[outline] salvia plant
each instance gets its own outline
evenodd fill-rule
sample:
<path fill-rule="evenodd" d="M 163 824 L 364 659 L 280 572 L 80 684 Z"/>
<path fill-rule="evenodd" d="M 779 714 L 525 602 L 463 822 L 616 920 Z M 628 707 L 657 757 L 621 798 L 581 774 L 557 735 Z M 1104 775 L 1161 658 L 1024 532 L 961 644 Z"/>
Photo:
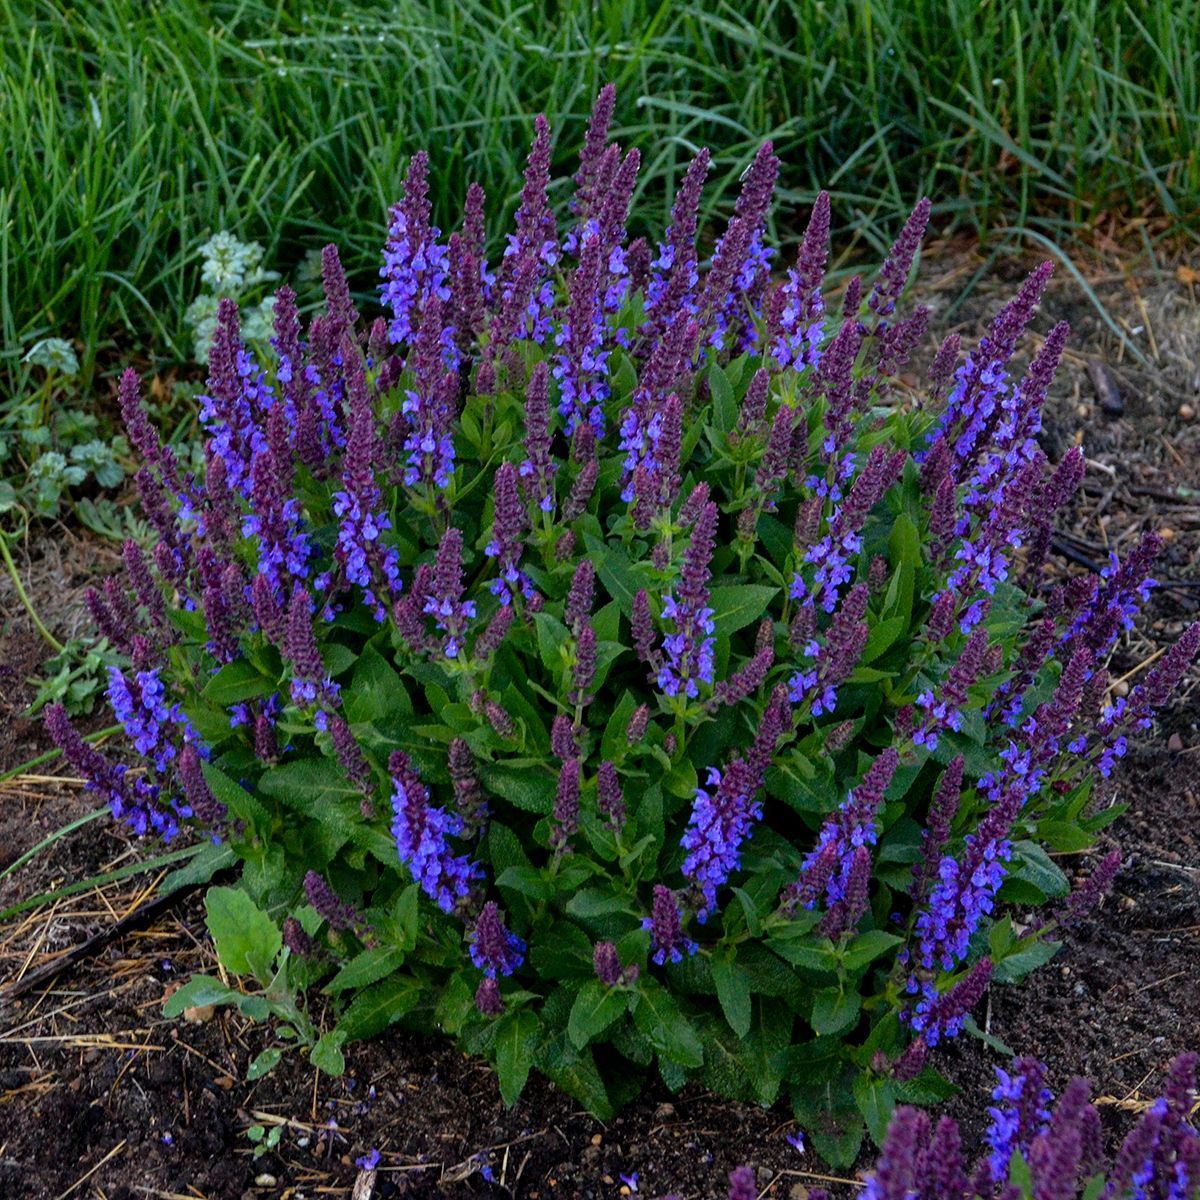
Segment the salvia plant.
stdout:
<path fill-rule="evenodd" d="M 1017 1059 L 1011 1071 L 999 1070 L 986 1136 L 987 1149 L 974 1163 L 966 1153 L 958 1123 L 949 1116 L 932 1123 L 926 1114 L 908 1106 L 897 1110 L 890 1123 L 883 1149 L 861 1193 L 863 1200 L 1104 1200 L 1193 1200 L 1200 1195 L 1200 1135 L 1190 1122 L 1196 1099 L 1196 1054 L 1180 1054 L 1171 1065 L 1162 1096 L 1147 1106 L 1110 1164 L 1105 1160 L 1099 1111 L 1091 1104 L 1089 1084 L 1082 1078 L 1073 1079 L 1057 1101 L 1045 1085 L 1045 1067 L 1034 1059 Z M 741 1165 L 730 1174 L 728 1200 L 754 1200 L 760 1194 L 753 1169 Z M 809 1200 L 829 1200 L 824 1188 L 808 1191 Z"/>
<path fill-rule="evenodd" d="M 186 472 L 146 419 L 132 371 L 119 388 L 154 552 L 126 544 L 125 572 L 88 596 L 95 622 L 128 662 L 112 672 L 108 696 L 140 759 L 135 769 L 82 742 L 58 708 L 46 720 L 67 757 L 135 831 L 167 837 L 192 824 L 213 838 L 191 877 L 236 861 L 241 881 L 209 893 L 209 923 L 236 988 L 198 978 L 168 1004 L 236 1003 L 337 1071 L 345 1044 L 395 1024 L 449 1033 L 493 1061 L 510 1104 L 534 1067 L 601 1116 L 615 1111 L 651 1067 L 674 1089 L 694 1075 L 724 1094 L 769 1104 L 786 1094 L 828 1161 L 852 1159 L 865 1127 L 881 1138 L 896 1101 L 929 1098 L 943 1087 L 926 1058 L 939 1041 L 959 1033 L 990 981 L 1013 981 L 1046 959 L 1119 867 L 1114 854 L 1074 893 L 1048 853 L 1083 851 L 1118 810 L 1089 811 L 1089 793 L 1181 678 L 1200 642 L 1193 626 L 1122 700 L 1110 702 L 1105 663 L 1147 594 L 1159 541 L 1153 533 L 1103 573 L 1054 584 L 1044 573 L 1054 517 L 1079 486 L 1085 462 L 1077 449 L 1051 469 L 1038 445 L 1039 415 L 1068 331 L 1055 325 L 1023 374 L 1012 360 L 1051 271 L 1038 267 L 968 354 L 950 337 L 912 388 L 929 314 L 899 308 L 930 210 L 920 202 L 873 283 L 854 278 L 834 304 L 825 281 L 831 202 L 819 195 L 794 262 L 782 263 L 764 237 L 778 164 L 767 143 L 750 164 L 728 223 L 702 262 L 696 218 L 709 158 L 702 150 L 686 172 L 662 241 L 628 240 L 625 221 L 640 164 L 607 138 L 613 91 L 597 101 L 566 215 L 549 206 L 550 126 L 539 116 L 513 231 L 498 260 L 486 258 L 484 193 L 469 188 L 461 226 L 447 236 L 431 224 L 425 155 L 415 154 L 390 221 L 381 270 L 383 315 L 363 326 L 333 246 L 323 252 L 325 307 L 305 325 L 288 286 L 276 292 L 270 354 L 251 355 L 233 301 L 220 302 L 200 417 L 207 435 L 203 477 Z M 1012 922 L 1009 905 L 1047 905 L 1039 919 Z"/>

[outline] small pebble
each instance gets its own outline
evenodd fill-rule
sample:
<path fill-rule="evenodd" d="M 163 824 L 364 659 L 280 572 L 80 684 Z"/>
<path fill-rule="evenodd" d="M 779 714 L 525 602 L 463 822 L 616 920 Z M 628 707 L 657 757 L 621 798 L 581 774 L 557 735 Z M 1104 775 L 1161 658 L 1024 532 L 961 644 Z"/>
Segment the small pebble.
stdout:
<path fill-rule="evenodd" d="M 255 1177 L 255 1185 L 259 1187 L 274 1187 L 278 1184 L 276 1177 L 268 1173 L 262 1173 Z"/>
<path fill-rule="evenodd" d="M 1128 696 L 1131 687 L 1127 681 L 1121 680 L 1114 684 L 1112 690 L 1114 694 L 1120 697 L 1124 697 Z"/>
<path fill-rule="evenodd" d="M 1196 412 L 1194 406 L 1188 403 L 1182 403 L 1178 409 L 1178 415 L 1181 419 L 1190 421 L 1195 418 Z"/>
<path fill-rule="evenodd" d="M 1178 732 L 1173 732 L 1168 739 L 1167 747 L 1170 752 L 1177 753 L 1183 749 L 1183 742 Z"/>

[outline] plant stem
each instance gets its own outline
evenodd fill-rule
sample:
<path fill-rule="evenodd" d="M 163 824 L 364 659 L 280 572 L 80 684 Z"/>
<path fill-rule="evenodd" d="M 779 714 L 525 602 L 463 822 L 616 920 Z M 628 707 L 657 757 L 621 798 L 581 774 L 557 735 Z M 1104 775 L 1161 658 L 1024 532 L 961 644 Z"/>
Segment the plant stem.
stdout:
<path fill-rule="evenodd" d="M 18 597 L 42 637 L 56 652 L 61 653 L 65 646 L 53 635 L 40 618 L 29 597 L 11 554 L 8 543 L 8 534 L 0 530 L 0 556 L 2 556 Z"/>

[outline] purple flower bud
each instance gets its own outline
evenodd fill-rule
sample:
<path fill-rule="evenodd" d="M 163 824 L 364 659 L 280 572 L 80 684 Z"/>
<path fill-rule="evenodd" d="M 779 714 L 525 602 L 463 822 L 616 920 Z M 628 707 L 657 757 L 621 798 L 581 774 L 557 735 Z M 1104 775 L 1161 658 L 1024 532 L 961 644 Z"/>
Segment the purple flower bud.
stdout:
<path fill-rule="evenodd" d="M 485 976 L 478 986 L 475 998 L 476 1007 L 481 1014 L 487 1017 L 497 1017 L 503 1014 L 506 1006 L 500 990 L 498 981 L 493 977 Z"/>
<path fill-rule="evenodd" d="M 254 726 L 254 743 L 255 755 L 262 763 L 273 763 L 279 758 L 279 751 L 274 722 L 266 714 L 260 713 L 255 717 Z"/>
<path fill-rule="evenodd" d="M 304 959 L 308 959 L 314 957 L 316 950 L 313 940 L 303 928 L 296 918 L 290 916 L 285 919 L 282 932 L 283 943 L 292 955 Z"/>
<path fill-rule="evenodd" d="M 461 531 L 451 526 L 443 534 L 437 550 L 431 582 L 431 591 L 425 596 L 424 613 L 433 616 L 437 628 L 443 632 L 442 651 L 446 658 L 453 659 L 459 657 L 468 623 L 476 617 L 476 606 L 474 600 L 463 600 L 462 555 L 463 541 Z"/>
<path fill-rule="evenodd" d="M 579 757 L 579 750 L 576 740 L 575 731 L 571 717 L 566 714 L 557 714 L 553 720 L 551 730 L 551 751 L 559 759 L 564 762 Z"/>
<path fill-rule="evenodd" d="M 685 954 L 690 956 L 696 952 L 697 945 L 683 934 L 680 911 L 674 894 L 662 884 L 655 884 L 653 893 L 652 916 L 642 920 L 642 928 L 651 931 L 651 959 L 660 966 L 669 961 L 676 963 L 681 961 Z"/>
<path fill-rule="evenodd" d="M 1095 908 L 1110 890 L 1121 866 L 1122 858 L 1120 850 L 1114 849 L 1105 856 L 1083 883 L 1076 887 L 1068 897 L 1058 917 L 1059 925 L 1065 929 L 1075 928 Z"/>
<path fill-rule="evenodd" d="M 525 942 L 505 927 L 500 911 L 495 902 L 489 901 L 483 905 L 476 922 L 470 941 L 470 956 L 473 964 L 489 978 L 494 979 L 500 976 L 510 976 L 521 966 L 525 957 Z"/>
<path fill-rule="evenodd" d="M 304 879 L 304 890 L 309 903 L 324 920 L 335 930 L 351 931 L 364 924 L 363 917 L 354 906 L 340 900 L 332 890 L 327 881 L 315 871 L 309 870 Z"/>
<path fill-rule="evenodd" d="M 553 478 L 558 468 L 551 458 L 552 431 L 549 398 L 549 368 L 545 362 L 540 362 L 533 368 L 526 391 L 525 414 L 525 458 L 519 469 L 519 476 L 528 502 L 542 512 L 552 512 L 554 504 Z"/>
<path fill-rule="evenodd" d="M 621 982 L 621 966 L 616 946 L 612 941 L 602 941 L 595 944 L 593 959 L 595 973 L 600 982 L 609 987 L 617 987 Z"/>
<path fill-rule="evenodd" d="M 580 780 L 580 761 L 576 758 L 568 758 L 560 767 L 553 810 L 550 843 L 557 854 L 568 849 L 570 838 L 577 832 L 579 824 Z"/>
<path fill-rule="evenodd" d="M 342 716 L 334 715 L 330 721 L 330 732 L 335 753 L 338 760 L 349 781 L 364 794 L 370 794 L 373 790 L 370 768 L 348 724 Z"/>
<path fill-rule="evenodd" d="M 565 605 L 564 620 L 569 629 L 578 637 L 582 627 L 591 614 L 594 598 L 595 570 L 594 566 L 589 558 L 582 558 L 576 568 Z"/>
<path fill-rule="evenodd" d="M 467 741 L 461 737 L 456 737 L 450 741 L 448 749 L 448 769 L 454 793 L 458 814 L 463 819 L 464 831 L 469 832 L 480 827 L 486 817 L 486 802 L 483 796 L 474 756 Z"/>
<path fill-rule="evenodd" d="M 627 729 L 627 743 L 631 746 L 640 743 L 645 734 L 649 718 L 649 706 L 643 703 L 635 709 L 630 719 Z"/>
<path fill-rule="evenodd" d="M 211 829 L 217 829 L 222 826 L 227 815 L 226 806 L 215 798 L 203 775 L 200 756 L 193 745 L 188 744 L 181 749 L 178 762 L 178 771 L 186 804 L 196 818 Z"/>
<path fill-rule="evenodd" d="M 875 283 L 868 301 L 868 308 L 882 320 L 891 315 L 906 285 L 916 253 L 924 236 L 932 206 L 928 198 L 922 198 L 917 204 L 894 243 Z"/>
<path fill-rule="evenodd" d="M 605 760 L 600 765 L 597 778 L 598 809 L 615 827 L 620 828 L 625 822 L 626 810 L 616 766 L 611 761 Z"/>
<path fill-rule="evenodd" d="M 482 662 L 492 657 L 503 643 L 515 619 L 513 606 L 505 606 L 498 609 L 474 644 L 472 657 L 477 661 Z"/>
<path fill-rule="evenodd" d="M 575 660 L 572 672 L 572 685 L 568 695 L 568 702 L 576 706 L 586 706 L 591 701 L 591 689 L 597 665 L 597 637 L 593 627 L 587 623 L 579 634 L 575 647 Z"/>
<path fill-rule="evenodd" d="M 931 398 L 939 398 L 954 372 L 957 362 L 961 344 L 960 334 L 952 333 L 941 342 L 929 372 L 929 383 L 931 391 Z"/>

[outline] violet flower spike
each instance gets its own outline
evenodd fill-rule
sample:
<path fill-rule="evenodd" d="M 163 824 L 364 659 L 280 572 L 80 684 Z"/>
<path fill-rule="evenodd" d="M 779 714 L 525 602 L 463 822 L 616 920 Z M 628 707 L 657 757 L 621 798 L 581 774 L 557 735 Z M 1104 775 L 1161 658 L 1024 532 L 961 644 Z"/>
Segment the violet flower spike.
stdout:
<path fill-rule="evenodd" d="M 483 906 L 475 923 L 470 942 L 470 956 L 474 965 L 483 972 L 488 979 L 511 976 L 524 962 L 526 947 L 524 941 L 506 928 L 500 910 L 494 901 L 488 901 Z"/>
<path fill-rule="evenodd" d="M 429 591 L 425 597 L 423 612 L 433 616 L 438 629 L 443 632 L 442 651 L 445 657 L 451 659 L 457 658 L 463 646 L 464 635 L 469 624 L 476 616 L 475 601 L 463 599 L 464 586 L 462 576 L 462 534 L 457 528 L 449 527 L 443 535 L 438 548 Z"/>
<path fill-rule="evenodd" d="M 432 804 L 428 792 L 404 752 L 394 751 L 389 759 L 389 771 L 393 784 L 392 804 L 394 816 L 392 831 L 400 861 L 406 865 L 421 888 L 445 912 L 450 912 L 469 897 L 475 880 L 482 878 L 482 867 L 465 856 L 454 854 L 449 838 L 463 833 L 463 824 L 460 817 Z"/>
<path fill-rule="evenodd" d="M 663 965 L 668 961 L 675 963 L 682 961 L 683 957 L 695 954 L 698 947 L 695 942 L 685 936 L 683 932 L 681 914 L 674 894 L 662 884 L 655 884 L 653 892 L 652 915 L 642 920 L 642 928 L 651 931 L 651 959 L 658 965 Z"/>

